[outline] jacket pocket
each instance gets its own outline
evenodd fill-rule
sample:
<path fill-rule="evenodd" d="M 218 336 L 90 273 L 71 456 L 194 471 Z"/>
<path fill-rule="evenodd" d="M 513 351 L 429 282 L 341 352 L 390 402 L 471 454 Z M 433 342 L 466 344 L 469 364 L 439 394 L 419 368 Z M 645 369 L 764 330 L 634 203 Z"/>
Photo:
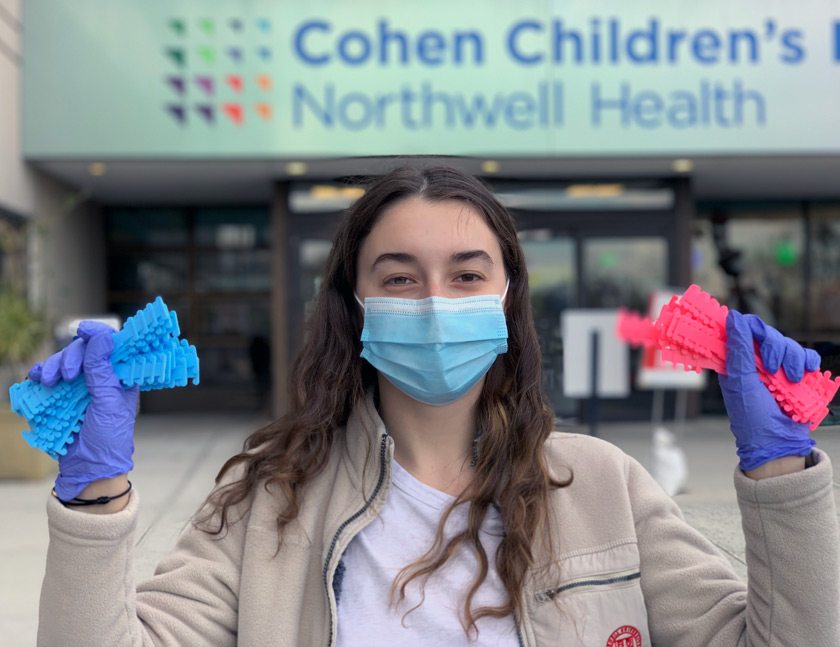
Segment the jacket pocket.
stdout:
<path fill-rule="evenodd" d="M 651 647 L 645 603 L 641 588 L 638 550 L 635 542 L 613 545 L 590 551 L 579 551 L 564 556 L 555 563 L 544 569 L 537 585 L 532 590 L 532 598 L 529 603 L 537 646 L 552 645 L 583 647 Z"/>

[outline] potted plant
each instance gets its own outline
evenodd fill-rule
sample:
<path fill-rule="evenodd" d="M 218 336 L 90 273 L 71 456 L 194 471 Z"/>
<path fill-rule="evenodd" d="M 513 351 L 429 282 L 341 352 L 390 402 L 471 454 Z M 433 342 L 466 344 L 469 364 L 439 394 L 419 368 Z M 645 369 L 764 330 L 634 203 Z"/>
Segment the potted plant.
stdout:
<path fill-rule="evenodd" d="M 42 478 L 55 470 L 55 462 L 42 452 L 29 446 L 19 433 L 26 428 L 26 421 L 11 411 L 9 400 L 9 386 L 24 378 L 26 369 L 46 339 L 46 323 L 30 306 L 25 296 L 8 286 L 0 286 L 0 478 Z"/>

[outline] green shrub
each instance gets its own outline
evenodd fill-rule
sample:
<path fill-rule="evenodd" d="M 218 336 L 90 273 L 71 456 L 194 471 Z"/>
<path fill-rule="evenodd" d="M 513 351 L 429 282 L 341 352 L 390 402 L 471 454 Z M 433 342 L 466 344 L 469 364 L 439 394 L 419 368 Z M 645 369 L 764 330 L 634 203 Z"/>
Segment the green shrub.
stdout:
<path fill-rule="evenodd" d="M 0 288 L 0 364 L 15 367 L 32 359 L 46 337 L 47 330 L 43 318 L 33 311 L 26 298 L 10 288 Z"/>

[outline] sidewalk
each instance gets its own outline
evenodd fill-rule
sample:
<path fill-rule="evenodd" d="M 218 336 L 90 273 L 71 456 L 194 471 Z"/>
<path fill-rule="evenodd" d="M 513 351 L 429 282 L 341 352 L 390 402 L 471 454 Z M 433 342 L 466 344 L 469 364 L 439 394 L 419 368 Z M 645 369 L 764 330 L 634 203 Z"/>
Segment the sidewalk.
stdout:
<path fill-rule="evenodd" d="M 137 537 L 136 572 L 139 580 L 150 576 L 157 562 L 173 545 L 179 532 L 211 488 L 216 473 L 224 461 L 239 449 L 246 436 L 264 421 L 255 417 L 225 415 L 180 414 L 176 415 L 142 415 L 138 421 L 135 458 L 137 465 L 131 480 L 142 494 L 143 503 Z M 8 530 L 0 535 L 0 627 L 3 646 L 20 647 L 35 645 L 39 595 L 47 545 L 45 500 L 53 479 L 35 482 L 0 481 L 0 505 Z M 682 446 L 688 458 L 689 475 L 686 491 L 675 497 L 689 522 L 701 531 L 727 555 L 740 576 L 745 576 L 744 545 L 732 481 L 732 471 L 736 462 L 733 440 L 724 418 L 704 418 L 688 423 L 682 433 Z M 650 425 L 645 423 L 602 425 L 600 436 L 614 443 L 648 466 L 650 462 Z M 840 467 L 840 426 L 819 429 L 815 436 L 820 447 L 830 454 L 835 465 Z M 568 428 L 563 431 L 585 431 L 585 428 Z M 840 488 L 840 475 L 835 485 Z"/>
<path fill-rule="evenodd" d="M 142 505 L 136 539 L 138 549 L 135 559 L 135 570 L 139 580 L 151 576 L 158 561 L 174 544 L 178 534 L 212 487 L 216 473 L 227 458 L 240 450 L 244 439 L 264 421 L 254 417 L 189 413 L 174 415 L 140 415 L 135 436 L 135 468 L 131 476 L 132 483 L 142 494 Z M 5 647 L 31 647 L 36 641 L 39 596 L 48 542 L 45 505 L 54 477 L 40 481 L 0 481 L 0 510 L 12 531 L 0 533 L 0 642 Z"/>

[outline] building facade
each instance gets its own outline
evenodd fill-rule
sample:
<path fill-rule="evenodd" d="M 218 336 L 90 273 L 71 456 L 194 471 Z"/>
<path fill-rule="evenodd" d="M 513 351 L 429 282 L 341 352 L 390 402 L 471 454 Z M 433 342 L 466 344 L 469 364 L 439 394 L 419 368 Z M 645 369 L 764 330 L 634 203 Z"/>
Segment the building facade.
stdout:
<path fill-rule="evenodd" d="M 819 349 L 830 366 L 840 337 L 840 269 L 835 239 L 840 233 L 840 10 L 829 0 L 808 1 L 808 12 L 781 2 L 606 2 L 487 1 L 407 3 L 251 2 L 52 0 L 0 1 L 0 87 L 10 92 L 1 109 L 3 139 L 0 218 L 29 242 L 6 256 L 24 257 L 30 295 L 53 317 L 108 311 L 126 317 L 159 293 L 180 315 L 186 335 L 200 348 L 203 386 L 150 395 L 151 407 L 253 407 L 270 401 L 279 411 L 293 357 L 303 345 L 306 317 L 341 212 L 364 191 L 364 181 L 400 164 L 453 164 L 484 178 L 515 215 L 528 258 L 535 317 L 544 352 L 545 386 L 560 417 L 580 414 L 580 404 L 562 396 L 561 313 L 568 308 L 629 306 L 643 311 L 653 289 L 697 282 L 729 305 L 760 314 L 790 335 Z M 636 392 L 628 401 L 612 404 L 615 415 L 644 415 L 649 396 Z M 711 390 L 703 407 L 718 407 Z"/>

